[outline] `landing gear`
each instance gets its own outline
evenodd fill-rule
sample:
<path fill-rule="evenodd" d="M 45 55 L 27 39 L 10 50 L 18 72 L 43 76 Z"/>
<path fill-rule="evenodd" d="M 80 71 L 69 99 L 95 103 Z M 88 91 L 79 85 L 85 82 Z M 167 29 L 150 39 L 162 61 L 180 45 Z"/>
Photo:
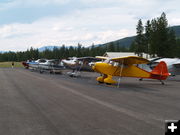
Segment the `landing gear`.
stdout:
<path fill-rule="evenodd" d="M 104 75 L 99 77 L 95 80 L 97 80 L 99 84 L 106 83 L 107 85 L 111 85 L 117 83 L 116 81 L 112 80 L 112 76 L 110 75 Z"/>
<path fill-rule="evenodd" d="M 100 83 L 104 83 L 104 79 L 107 78 L 107 75 L 102 75 L 104 76 L 97 77 L 97 79 L 96 80 Z"/>
<path fill-rule="evenodd" d="M 111 75 L 108 75 L 108 77 L 104 79 L 104 81 L 107 85 L 116 84 L 118 82 L 113 80 Z"/>

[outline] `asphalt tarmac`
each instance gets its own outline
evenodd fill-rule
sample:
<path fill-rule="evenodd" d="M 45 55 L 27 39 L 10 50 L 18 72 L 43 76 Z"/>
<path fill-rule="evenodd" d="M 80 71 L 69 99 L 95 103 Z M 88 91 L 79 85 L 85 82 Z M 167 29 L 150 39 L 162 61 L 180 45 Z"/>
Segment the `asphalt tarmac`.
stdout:
<path fill-rule="evenodd" d="M 118 89 L 116 85 L 108 86 L 104 84 L 99 84 L 95 81 L 95 77 L 99 74 L 93 73 L 83 72 L 79 78 L 71 78 L 66 75 L 52 75 L 46 73 L 42 74 L 23 69 L 0 68 L 0 135 L 163 135 L 165 131 L 165 120 L 180 119 L 180 76 L 168 79 L 165 83 L 165 85 L 161 85 L 161 83 L 155 80 L 149 80 L 139 81 L 135 78 L 122 78 Z"/>

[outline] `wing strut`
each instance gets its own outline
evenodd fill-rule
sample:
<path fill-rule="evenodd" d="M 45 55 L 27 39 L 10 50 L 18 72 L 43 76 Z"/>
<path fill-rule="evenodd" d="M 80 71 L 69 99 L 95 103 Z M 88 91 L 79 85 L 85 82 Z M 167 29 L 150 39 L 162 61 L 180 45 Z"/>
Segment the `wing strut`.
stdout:
<path fill-rule="evenodd" d="M 162 76 L 163 74 L 163 65 L 161 65 L 161 71 L 160 76 Z M 165 83 L 160 79 L 161 84 L 164 85 Z M 160 78 L 161 78 L 162 77 L 160 77 Z"/>
<path fill-rule="evenodd" d="M 122 75 L 123 68 L 124 64 L 124 60 L 123 58 L 121 65 L 120 76 L 118 80 L 118 86 L 117 87 L 119 88 L 120 83 Z"/>

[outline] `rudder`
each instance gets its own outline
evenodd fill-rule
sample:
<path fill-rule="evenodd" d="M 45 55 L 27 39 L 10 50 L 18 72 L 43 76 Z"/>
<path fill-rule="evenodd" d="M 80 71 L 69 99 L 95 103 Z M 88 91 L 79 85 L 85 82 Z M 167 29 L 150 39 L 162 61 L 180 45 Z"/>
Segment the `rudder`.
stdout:
<path fill-rule="evenodd" d="M 163 61 L 159 62 L 159 63 L 151 72 L 151 78 L 160 80 L 164 80 L 170 75 L 168 71 L 168 69 L 166 63 Z"/>

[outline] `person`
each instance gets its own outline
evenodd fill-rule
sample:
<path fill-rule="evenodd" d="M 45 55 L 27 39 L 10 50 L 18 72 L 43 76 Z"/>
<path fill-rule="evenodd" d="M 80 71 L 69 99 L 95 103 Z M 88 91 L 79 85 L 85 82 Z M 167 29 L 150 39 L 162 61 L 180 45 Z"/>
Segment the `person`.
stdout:
<path fill-rule="evenodd" d="M 12 62 L 12 68 L 14 68 L 14 62 Z"/>

